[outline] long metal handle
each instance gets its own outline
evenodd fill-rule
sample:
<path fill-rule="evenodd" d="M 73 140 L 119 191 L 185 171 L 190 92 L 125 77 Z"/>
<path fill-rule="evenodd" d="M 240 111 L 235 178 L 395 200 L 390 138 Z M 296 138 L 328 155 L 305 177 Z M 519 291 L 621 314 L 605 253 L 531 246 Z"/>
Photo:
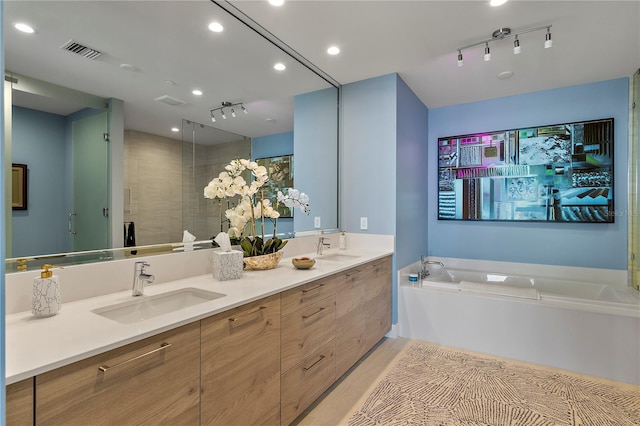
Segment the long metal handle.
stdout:
<path fill-rule="evenodd" d="M 235 317 L 229 318 L 229 320 L 232 324 L 236 323 L 240 320 L 249 316 L 255 315 L 255 314 L 260 313 L 265 309 L 268 307 L 264 306 L 260 306 L 259 308 L 251 312 Z"/>
<path fill-rule="evenodd" d="M 166 349 L 173 345 L 169 343 L 161 343 L 160 347 L 135 357 L 119 363 L 111 366 L 105 365 L 98 367 L 99 370 L 105 373 L 109 370 L 117 368 L 129 363 L 140 359 L 147 356 Z"/>
<path fill-rule="evenodd" d="M 326 284 L 320 284 L 316 286 L 308 289 L 304 289 L 303 288 L 302 293 L 306 293 L 319 289 L 325 285 Z"/>
<path fill-rule="evenodd" d="M 311 369 L 315 366 L 321 361 L 325 358 L 325 355 L 320 355 L 319 359 L 314 362 L 314 363 L 307 367 L 303 367 L 303 370 L 306 371 L 310 370 Z"/>
<path fill-rule="evenodd" d="M 69 234 L 75 235 L 76 233 L 76 232 L 72 230 L 72 216 L 76 216 L 78 214 L 74 213 L 70 213 L 69 215 L 68 222 L 68 230 Z"/>
<path fill-rule="evenodd" d="M 302 319 L 307 319 L 315 315 L 316 315 L 321 312 L 325 309 L 324 307 L 320 307 L 319 310 L 309 315 L 304 316 L 303 314 Z"/>

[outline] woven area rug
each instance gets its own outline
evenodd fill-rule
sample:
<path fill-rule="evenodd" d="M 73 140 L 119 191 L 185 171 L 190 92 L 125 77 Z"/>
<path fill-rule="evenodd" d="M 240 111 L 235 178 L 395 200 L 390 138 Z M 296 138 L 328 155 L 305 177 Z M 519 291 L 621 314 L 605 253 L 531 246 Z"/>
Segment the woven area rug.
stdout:
<path fill-rule="evenodd" d="M 488 356 L 463 351 L 428 343 L 412 343 L 396 360 L 389 370 L 364 399 L 362 405 L 348 420 L 349 426 L 378 425 L 445 425 L 449 426 L 504 425 L 542 426 L 561 425 L 584 426 L 640 426 L 640 387 Z"/>

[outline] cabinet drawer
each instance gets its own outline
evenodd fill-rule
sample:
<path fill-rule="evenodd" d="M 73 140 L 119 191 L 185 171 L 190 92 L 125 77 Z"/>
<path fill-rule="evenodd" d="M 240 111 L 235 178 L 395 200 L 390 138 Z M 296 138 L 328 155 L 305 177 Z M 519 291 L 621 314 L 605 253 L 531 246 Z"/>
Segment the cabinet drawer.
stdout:
<path fill-rule="evenodd" d="M 282 385 L 281 407 L 282 425 L 288 425 L 294 420 L 319 396 L 335 381 L 334 354 L 334 341 L 332 340 L 300 362 L 282 376 L 281 387 Z"/>
<path fill-rule="evenodd" d="M 33 417 L 34 407 L 34 379 L 31 378 L 6 386 L 6 426 L 32 426 L 34 423 Z"/>
<path fill-rule="evenodd" d="M 280 295 L 275 295 L 202 320 L 202 390 L 201 399 L 202 425 L 227 425 L 280 424 Z"/>
<path fill-rule="evenodd" d="M 282 293 L 281 304 L 282 315 L 286 316 L 300 309 L 308 306 L 335 293 L 335 276 L 329 276 L 286 291 Z"/>
<path fill-rule="evenodd" d="M 40 375 L 36 376 L 36 424 L 51 425 L 125 425 L 164 424 L 197 425 L 199 421 L 200 356 L 200 323 L 197 322 L 142 340 Z"/>
<path fill-rule="evenodd" d="M 307 356 L 335 337 L 335 294 L 282 318 L 281 349 L 281 371 L 285 372 Z"/>

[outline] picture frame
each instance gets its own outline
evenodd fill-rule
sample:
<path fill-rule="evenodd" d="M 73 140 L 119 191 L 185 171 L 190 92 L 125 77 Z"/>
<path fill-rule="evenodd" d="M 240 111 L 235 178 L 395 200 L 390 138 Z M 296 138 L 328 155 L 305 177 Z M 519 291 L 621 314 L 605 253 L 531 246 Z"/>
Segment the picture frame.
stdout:
<path fill-rule="evenodd" d="M 614 118 L 591 120 L 442 137 L 438 137 L 438 220 L 547 222 L 566 223 L 613 223 L 618 212 L 614 209 Z"/>
<path fill-rule="evenodd" d="M 277 201 L 277 195 L 278 191 L 286 192 L 286 190 L 294 187 L 293 164 L 293 155 L 283 155 L 279 156 L 260 158 L 256 159 L 257 164 L 263 166 L 267 169 L 269 180 L 268 184 L 264 188 L 264 198 L 271 200 L 272 205 L 276 207 Z M 281 204 L 276 208 L 280 214 L 280 218 L 293 218 L 292 210 Z"/>
<path fill-rule="evenodd" d="M 28 206 L 27 179 L 27 173 L 28 169 L 26 164 L 22 164 L 12 163 L 12 210 L 27 210 Z"/>

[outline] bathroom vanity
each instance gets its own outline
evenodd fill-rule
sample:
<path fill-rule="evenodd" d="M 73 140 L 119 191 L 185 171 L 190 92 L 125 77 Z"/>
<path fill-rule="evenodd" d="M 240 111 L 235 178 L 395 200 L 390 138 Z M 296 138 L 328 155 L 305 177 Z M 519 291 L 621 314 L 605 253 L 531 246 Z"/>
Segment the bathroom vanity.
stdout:
<path fill-rule="evenodd" d="M 61 352 L 52 351 L 49 359 L 39 353 L 37 363 L 26 360 L 14 363 L 16 351 L 27 356 L 34 344 L 25 343 L 22 348 L 8 346 L 7 424 L 221 424 L 289 424 L 391 330 L 392 252 L 380 250 L 342 253 L 319 257 L 315 267 L 306 271 L 293 269 L 290 258 L 284 258 L 275 270 L 245 272 L 241 280 L 219 282 L 207 275 L 146 287 L 144 297 L 151 298 L 187 287 L 194 291 L 199 289 L 225 295 L 175 312 L 125 324 L 96 314 L 99 305 L 121 304 L 132 296 L 123 294 L 107 295 L 66 304 L 58 316 L 35 321 L 22 314 L 10 315 L 7 326 L 9 341 L 20 326 L 25 339 L 43 339 L 72 347 Z M 56 338 L 47 337 L 54 329 Z"/>

